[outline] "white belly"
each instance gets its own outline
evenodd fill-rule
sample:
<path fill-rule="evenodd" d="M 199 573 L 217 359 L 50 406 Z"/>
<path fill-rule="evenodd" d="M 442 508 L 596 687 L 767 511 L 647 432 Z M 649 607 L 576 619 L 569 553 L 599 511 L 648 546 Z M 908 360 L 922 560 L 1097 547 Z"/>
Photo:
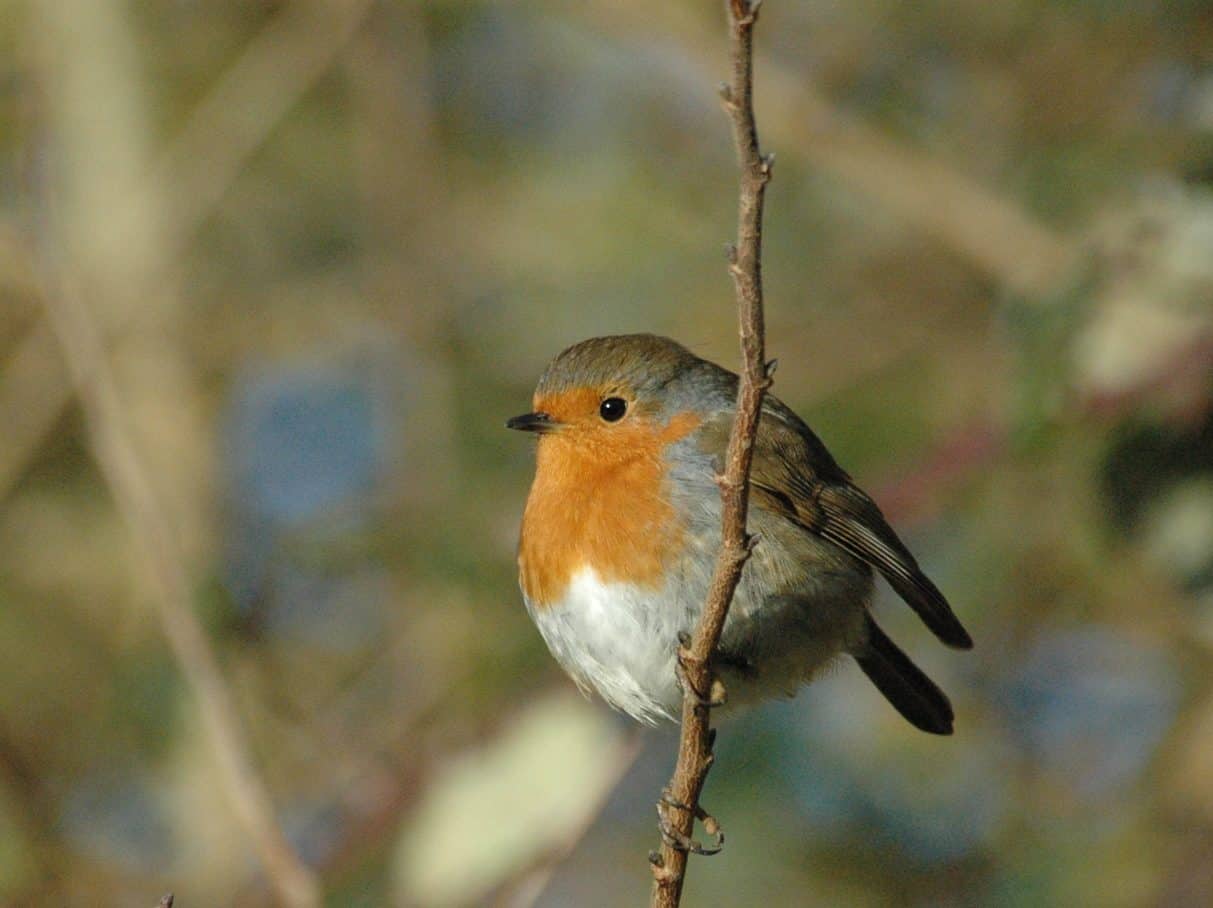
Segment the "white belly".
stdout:
<path fill-rule="evenodd" d="M 675 668 L 679 631 L 692 631 L 702 606 L 699 584 L 686 585 L 686 576 L 676 577 L 662 590 L 645 590 L 626 583 L 604 583 L 592 569 L 584 568 L 573 577 L 562 600 L 542 608 L 527 607 L 554 656 L 583 689 L 597 691 L 610 705 L 650 724 L 663 717 L 677 721 L 682 706 Z M 727 663 L 720 666 L 732 706 L 776 696 L 790 696 L 822 666 L 858 640 L 865 607 L 862 595 L 818 596 L 812 604 L 778 597 L 761 602 L 744 581 L 732 603 L 721 650 L 748 663 L 746 671 L 732 671 Z"/>
<path fill-rule="evenodd" d="M 681 697 L 675 674 L 674 662 L 679 631 L 691 623 L 685 612 L 660 592 L 641 589 L 627 583 L 604 583 L 592 569 L 584 568 L 573 577 L 562 601 L 539 609 L 526 605 L 554 656 L 582 688 L 596 690 L 609 704 L 649 724 L 662 717 L 677 719 Z"/>

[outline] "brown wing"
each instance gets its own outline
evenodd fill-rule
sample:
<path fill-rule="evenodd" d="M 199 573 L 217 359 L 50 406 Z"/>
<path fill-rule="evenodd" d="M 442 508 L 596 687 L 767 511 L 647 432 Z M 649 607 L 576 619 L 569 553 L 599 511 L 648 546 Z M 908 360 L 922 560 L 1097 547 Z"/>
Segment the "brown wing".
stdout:
<path fill-rule="evenodd" d="M 971 649 L 972 641 L 938 588 L 921 570 L 916 561 L 886 521 L 876 503 L 850 480 L 809 427 L 777 399 L 767 398 L 755 448 L 751 479 L 752 492 L 764 505 L 807 530 L 827 540 L 877 569 L 899 596 L 910 605 L 941 641 L 954 648 Z"/>

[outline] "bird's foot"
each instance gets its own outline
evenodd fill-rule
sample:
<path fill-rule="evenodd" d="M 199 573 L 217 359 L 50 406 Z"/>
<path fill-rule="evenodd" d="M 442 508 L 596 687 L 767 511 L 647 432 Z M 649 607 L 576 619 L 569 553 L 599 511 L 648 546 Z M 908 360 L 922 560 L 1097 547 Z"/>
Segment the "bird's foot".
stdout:
<path fill-rule="evenodd" d="M 675 670 L 680 687 L 685 692 L 689 691 L 695 699 L 698 705 L 709 709 L 721 707 L 727 703 L 727 690 L 719 678 L 712 676 L 709 689 L 705 694 L 697 685 L 693 684 L 689 676 L 687 664 L 691 657 L 690 649 L 691 637 L 685 632 L 680 632 L 679 637 L 680 646 L 677 655 Z"/>
<path fill-rule="evenodd" d="M 719 853 L 723 849 L 724 839 L 724 832 L 718 820 L 699 805 L 693 807 L 673 799 L 666 788 L 662 793 L 657 805 L 659 828 L 663 842 L 669 847 L 697 855 L 711 855 Z M 706 846 L 675 829 L 668 814 L 672 808 L 690 813 L 703 824 L 704 830 L 715 839 L 714 843 Z"/>

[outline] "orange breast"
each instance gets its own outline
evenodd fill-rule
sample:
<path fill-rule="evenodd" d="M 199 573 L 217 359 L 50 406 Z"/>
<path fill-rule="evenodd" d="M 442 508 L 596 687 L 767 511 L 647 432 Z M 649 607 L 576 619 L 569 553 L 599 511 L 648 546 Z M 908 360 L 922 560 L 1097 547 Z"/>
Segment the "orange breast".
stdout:
<path fill-rule="evenodd" d="M 682 414 L 664 425 L 641 421 L 593 430 L 557 432 L 539 439 L 536 472 L 523 518 L 519 555 L 520 585 L 534 607 L 545 607 L 559 601 L 575 572 L 589 566 L 604 582 L 620 581 L 653 587 L 659 586 L 670 555 L 681 546 L 683 530 L 664 490 L 663 448 L 694 430 L 700 421 L 691 414 Z"/>

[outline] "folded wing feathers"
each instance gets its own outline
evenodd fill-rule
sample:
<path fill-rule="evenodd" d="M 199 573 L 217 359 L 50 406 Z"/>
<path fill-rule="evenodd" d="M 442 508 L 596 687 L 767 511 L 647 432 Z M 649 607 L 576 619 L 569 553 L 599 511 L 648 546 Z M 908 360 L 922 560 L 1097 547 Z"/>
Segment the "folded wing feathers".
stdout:
<path fill-rule="evenodd" d="M 850 477 L 836 463 L 823 444 L 799 418 L 778 401 L 767 398 L 756 446 L 750 488 L 761 495 L 769 506 L 809 532 L 815 533 L 876 568 L 944 644 L 961 649 L 972 648 L 972 641 L 938 588 L 924 575 L 911 553 L 905 548 L 872 499 L 850 481 Z M 729 422 L 721 422 L 717 447 L 723 452 Z"/>
<path fill-rule="evenodd" d="M 849 484 L 845 486 L 826 486 L 816 497 L 822 514 L 816 529 L 821 535 L 877 568 L 893 588 L 919 615 L 927 626 L 947 645 L 965 649 L 972 647 L 972 641 L 938 588 L 921 571 L 911 553 L 905 548 L 884 519 L 875 503 L 861 489 Z"/>

